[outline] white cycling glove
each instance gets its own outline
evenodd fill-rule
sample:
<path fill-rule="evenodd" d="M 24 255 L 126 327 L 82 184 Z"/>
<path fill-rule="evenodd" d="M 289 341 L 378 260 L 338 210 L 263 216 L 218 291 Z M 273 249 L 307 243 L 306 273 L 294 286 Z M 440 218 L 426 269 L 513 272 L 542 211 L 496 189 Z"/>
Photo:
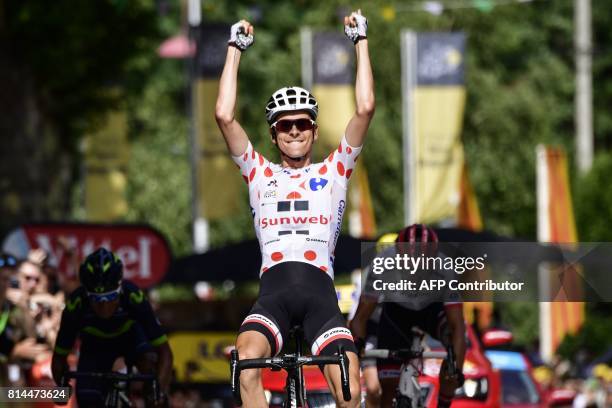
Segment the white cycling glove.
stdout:
<path fill-rule="evenodd" d="M 344 31 L 347 37 L 356 44 L 360 39 L 367 38 L 367 18 L 362 15 L 357 13 L 353 13 L 350 18 L 354 17 L 356 21 L 356 26 L 352 27 L 348 24 L 344 26 Z"/>
<path fill-rule="evenodd" d="M 238 22 L 231 26 L 230 40 L 229 38 L 228 44 L 234 46 L 244 52 L 248 47 L 252 45 L 254 41 L 254 36 L 251 34 L 246 35 L 242 22 Z"/>

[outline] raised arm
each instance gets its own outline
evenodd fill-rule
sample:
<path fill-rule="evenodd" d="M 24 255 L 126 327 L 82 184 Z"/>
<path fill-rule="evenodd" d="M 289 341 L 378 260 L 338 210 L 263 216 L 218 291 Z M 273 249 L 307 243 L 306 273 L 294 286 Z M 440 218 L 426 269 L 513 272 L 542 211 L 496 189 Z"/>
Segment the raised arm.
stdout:
<path fill-rule="evenodd" d="M 361 146 L 364 142 L 370 122 L 374 114 L 375 108 L 375 101 L 374 84 L 368 48 L 367 31 L 367 20 L 361 13 L 361 9 L 345 18 L 345 33 L 355 44 L 357 67 L 355 88 L 356 106 L 356 112 L 349 122 L 346 129 L 345 133 L 347 141 L 351 146 Z"/>
<path fill-rule="evenodd" d="M 232 26 L 230 38 L 224 68 L 220 80 L 218 97 L 216 102 L 215 117 L 218 125 L 224 137 L 230 153 L 234 156 L 242 155 L 246 151 L 248 144 L 248 138 L 246 133 L 242 127 L 235 118 L 235 110 L 237 94 L 238 70 L 242 52 L 248 48 L 253 42 L 253 26 L 244 19 Z"/>

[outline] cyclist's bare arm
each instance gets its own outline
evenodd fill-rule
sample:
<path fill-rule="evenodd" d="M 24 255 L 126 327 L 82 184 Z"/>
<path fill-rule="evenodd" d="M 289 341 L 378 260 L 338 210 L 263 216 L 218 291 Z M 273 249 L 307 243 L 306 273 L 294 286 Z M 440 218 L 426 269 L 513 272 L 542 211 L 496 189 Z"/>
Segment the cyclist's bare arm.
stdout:
<path fill-rule="evenodd" d="M 375 108 L 375 102 L 374 83 L 368 48 L 368 41 L 365 37 L 365 31 L 367 28 L 367 23 L 362 15 L 360 10 L 345 18 L 345 25 L 361 29 L 359 38 L 355 45 L 357 66 L 355 88 L 356 106 L 356 110 L 354 115 L 348 123 L 345 133 L 348 144 L 356 147 L 362 145 L 365 139 L 370 122 L 374 114 Z"/>
<path fill-rule="evenodd" d="M 366 296 L 361 296 L 359 302 L 357 309 L 353 318 L 349 323 L 349 327 L 355 339 L 365 339 L 366 333 L 366 328 L 367 322 L 370 317 L 374 311 L 377 305 L 377 300 Z"/>
<path fill-rule="evenodd" d="M 447 307 L 446 310 L 448 325 L 451 332 L 451 340 L 455 356 L 457 367 L 460 370 L 462 371 L 466 348 L 465 331 L 466 331 L 465 326 L 463 312 L 463 307 Z"/>
<path fill-rule="evenodd" d="M 224 137 L 230 153 L 234 156 L 242 155 L 246 151 L 248 144 L 248 138 L 246 133 L 235 117 L 235 110 L 237 95 L 238 69 L 242 52 L 237 46 L 228 46 L 225 64 L 220 80 L 219 88 L 219 92 L 216 104 L 215 115 L 217 123 Z M 242 19 L 240 23 L 245 33 L 253 35 L 253 26 Z"/>

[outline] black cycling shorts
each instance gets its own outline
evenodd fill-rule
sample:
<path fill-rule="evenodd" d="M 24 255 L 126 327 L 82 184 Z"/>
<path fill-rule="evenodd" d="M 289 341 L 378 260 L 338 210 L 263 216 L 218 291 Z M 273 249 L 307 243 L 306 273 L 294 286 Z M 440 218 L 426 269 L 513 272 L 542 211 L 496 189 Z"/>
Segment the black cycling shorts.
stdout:
<path fill-rule="evenodd" d="M 333 282 L 328 275 L 310 264 L 299 262 L 283 262 L 267 270 L 261 277 L 259 296 L 255 304 L 241 325 L 239 333 L 253 330 L 263 334 L 269 341 L 273 357 L 280 352 L 291 328 L 297 325 L 303 327 L 304 337 L 310 347 L 313 355 L 334 355 L 341 344 L 346 351 L 356 351 L 352 336 L 340 311 Z"/>
<path fill-rule="evenodd" d="M 417 327 L 437 340 L 441 340 L 442 331 L 446 325 L 447 321 L 445 307 L 442 302 L 433 303 L 421 310 L 416 311 L 405 308 L 395 303 L 385 302 L 382 309 L 378 330 L 378 348 L 383 349 L 395 349 L 410 348 L 412 339 L 412 327 Z M 395 361 L 379 359 L 377 364 L 380 378 L 399 378 L 401 364 Z"/>

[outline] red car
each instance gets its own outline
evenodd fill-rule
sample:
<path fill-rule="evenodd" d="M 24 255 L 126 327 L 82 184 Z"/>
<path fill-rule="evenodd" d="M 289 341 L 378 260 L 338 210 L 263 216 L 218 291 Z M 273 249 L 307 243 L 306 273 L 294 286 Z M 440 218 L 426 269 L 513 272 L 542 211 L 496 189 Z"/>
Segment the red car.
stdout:
<path fill-rule="evenodd" d="M 500 383 L 500 373 L 491 364 L 487 358 L 471 326 L 466 324 L 467 347 L 463 370 L 465 381 L 463 387 L 457 390 L 451 408 L 495 408 L 500 407 L 501 394 Z M 422 389 L 427 391 L 426 406 L 433 408 L 437 407 L 438 389 L 439 391 L 438 376 L 442 360 L 427 360 L 424 365 L 423 375 L 419 379 Z M 428 339 L 429 348 L 443 350 L 442 344 L 432 339 Z"/>
<path fill-rule="evenodd" d="M 304 366 L 303 369 L 307 397 L 308 407 L 312 408 L 321 407 L 335 407 L 335 401 L 329 390 L 327 383 L 320 369 L 315 366 Z M 262 369 L 262 381 L 268 403 L 270 407 L 282 407 L 285 395 L 286 372 L 284 370 L 276 371 L 269 369 Z"/>

